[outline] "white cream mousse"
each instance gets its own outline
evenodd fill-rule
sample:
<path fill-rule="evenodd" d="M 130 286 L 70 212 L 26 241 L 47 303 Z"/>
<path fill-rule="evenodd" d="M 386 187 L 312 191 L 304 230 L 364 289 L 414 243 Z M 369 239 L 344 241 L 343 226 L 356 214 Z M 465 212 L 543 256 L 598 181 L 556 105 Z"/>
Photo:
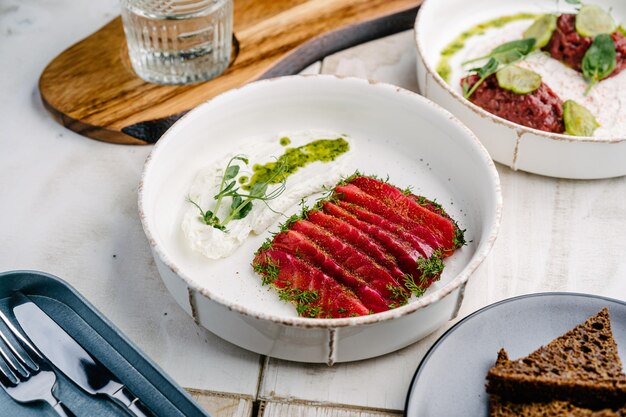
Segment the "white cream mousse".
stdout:
<path fill-rule="evenodd" d="M 333 187 L 343 178 L 351 174 L 349 162 L 351 158 L 354 141 L 345 135 L 323 130 L 310 130 L 312 131 L 281 132 L 275 135 L 252 138 L 248 144 L 241 147 L 242 152 L 234 152 L 214 162 L 198 173 L 189 190 L 188 197 L 190 201 L 182 219 L 182 230 L 192 249 L 211 259 L 217 259 L 229 256 L 247 239 L 250 233 L 259 234 L 281 219 L 286 219 L 284 213 L 307 197 Z M 229 220 L 222 230 L 207 224 L 204 220 L 201 211 L 214 210 L 217 202 L 215 197 L 219 193 L 228 163 L 235 156 L 246 156 L 248 163 L 238 159 L 232 161 L 231 166 L 237 165 L 239 169 L 234 180 L 240 194 L 249 194 L 250 190 L 243 189 L 253 181 L 263 181 L 254 177 L 255 172 L 260 174 L 266 164 L 276 163 L 288 152 L 300 154 L 310 154 L 313 161 L 301 166 L 296 162 L 286 165 L 289 172 L 283 184 L 275 183 L 268 185 L 265 195 L 271 195 L 284 186 L 284 190 L 277 197 L 267 201 L 251 200 L 252 208 L 244 218 Z M 232 214 L 233 197 L 224 197 L 214 215 L 223 222 Z M 332 146 L 342 145 L 341 151 L 335 150 L 334 156 Z M 282 160 L 290 160 L 284 156 Z"/>

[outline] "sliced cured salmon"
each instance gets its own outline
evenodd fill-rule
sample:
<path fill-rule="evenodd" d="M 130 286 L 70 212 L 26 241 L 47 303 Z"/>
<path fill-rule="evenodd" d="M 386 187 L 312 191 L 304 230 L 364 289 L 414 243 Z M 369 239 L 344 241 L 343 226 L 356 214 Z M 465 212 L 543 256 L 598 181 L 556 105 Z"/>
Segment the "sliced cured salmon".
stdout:
<path fill-rule="evenodd" d="M 292 302 L 300 316 L 336 318 L 378 313 L 406 304 L 411 295 L 419 296 L 440 277 L 444 266 L 443 260 L 464 244 L 463 233 L 452 218 L 436 202 L 406 192 L 378 179 L 357 174 L 337 185 L 330 196 L 310 209 L 303 209 L 302 214 L 291 218 L 281 227 L 281 231 L 268 240 L 257 252 L 253 262 L 254 270 L 261 275 L 264 283 L 274 286 L 282 299 Z"/>

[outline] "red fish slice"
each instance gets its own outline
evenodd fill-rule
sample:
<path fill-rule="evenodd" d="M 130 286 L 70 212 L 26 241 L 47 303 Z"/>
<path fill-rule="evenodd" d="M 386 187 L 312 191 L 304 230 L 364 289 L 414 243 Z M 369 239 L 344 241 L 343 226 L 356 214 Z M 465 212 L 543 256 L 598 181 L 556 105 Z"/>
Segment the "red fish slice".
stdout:
<path fill-rule="evenodd" d="M 360 278 L 354 275 L 337 263 L 330 254 L 326 253 L 305 236 L 298 232 L 293 230 L 287 230 L 276 235 L 273 240 L 272 247 L 275 249 L 280 249 L 307 262 L 312 265 L 316 265 L 321 271 L 336 279 L 337 281 L 351 289 L 368 309 L 377 312 L 385 311 L 389 309 L 388 305 L 393 303 L 394 301 L 390 299 L 385 299 L 376 289 L 371 287 L 364 281 Z"/>
<path fill-rule="evenodd" d="M 321 318 L 330 317 L 347 317 L 365 315 L 371 313 L 350 290 L 338 283 L 332 278 L 295 257 L 281 250 L 272 249 L 259 252 L 254 259 L 255 270 L 265 277 L 271 280 L 272 285 L 279 289 L 281 297 L 295 304 L 299 314 L 304 316 Z M 273 268 L 274 273 L 270 272 Z"/>

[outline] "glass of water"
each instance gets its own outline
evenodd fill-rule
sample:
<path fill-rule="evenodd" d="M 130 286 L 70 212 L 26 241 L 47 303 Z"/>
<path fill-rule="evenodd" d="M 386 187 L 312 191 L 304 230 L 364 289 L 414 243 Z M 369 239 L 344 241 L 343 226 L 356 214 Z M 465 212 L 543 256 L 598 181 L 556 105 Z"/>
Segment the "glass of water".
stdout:
<path fill-rule="evenodd" d="M 131 64 L 137 75 L 146 81 L 161 84 L 189 84 L 208 80 L 221 74 L 228 66 L 231 54 L 232 34 L 233 0 L 121 0 L 123 26 L 126 36 Z"/>

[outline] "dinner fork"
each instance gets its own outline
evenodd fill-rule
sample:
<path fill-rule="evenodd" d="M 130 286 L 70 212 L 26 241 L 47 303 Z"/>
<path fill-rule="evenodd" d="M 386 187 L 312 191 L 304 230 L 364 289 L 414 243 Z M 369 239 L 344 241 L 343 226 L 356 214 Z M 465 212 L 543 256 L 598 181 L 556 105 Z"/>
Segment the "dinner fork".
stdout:
<path fill-rule="evenodd" d="M 0 311 L 0 318 L 23 350 L 24 354 L 20 353 L 11 340 L 0 329 L 0 338 L 8 350 L 0 344 L 0 355 L 5 366 L 0 366 L 0 383 L 8 394 L 16 401 L 22 403 L 28 403 L 36 401 L 43 401 L 49 404 L 60 417 L 75 417 L 73 413 L 55 397 L 54 392 L 56 388 L 56 375 L 50 366 L 38 351 L 9 320 L 4 313 Z"/>

